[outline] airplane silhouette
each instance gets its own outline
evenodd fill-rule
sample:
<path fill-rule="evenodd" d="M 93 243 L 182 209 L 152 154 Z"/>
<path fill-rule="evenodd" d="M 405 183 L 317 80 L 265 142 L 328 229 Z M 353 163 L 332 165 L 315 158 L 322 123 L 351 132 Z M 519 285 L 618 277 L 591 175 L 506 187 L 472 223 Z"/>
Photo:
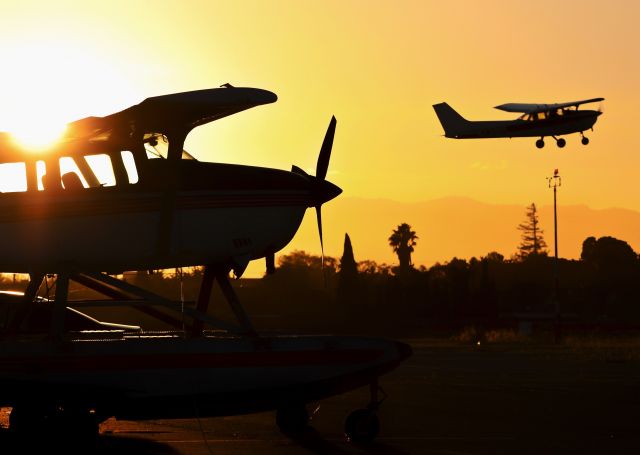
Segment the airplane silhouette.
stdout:
<path fill-rule="evenodd" d="M 198 161 L 183 149 L 185 138 L 193 128 L 253 107 L 275 102 L 278 97 L 270 91 L 226 85 L 220 88 L 154 97 L 107 117 L 90 117 L 70 123 L 63 139 L 46 151 L 27 151 L 0 133 L 0 163 L 20 163 L 27 191 L 0 193 L 0 271 L 29 273 L 30 282 L 0 335 L 0 406 L 12 406 L 11 427 L 15 432 L 36 433 L 44 430 L 95 435 L 98 422 L 111 416 L 134 419 L 229 415 L 276 409 L 276 422 L 285 433 L 300 432 L 310 419 L 304 404 L 363 386 L 370 386 L 370 403 L 347 418 L 344 431 L 354 441 L 372 440 L 378 433 L 379 376 L 397 367 L 412 352 L 408 345 L 390 340 L 339 336 L 283 336 L 258 334 L 229 281 L 231 270 L 239 278 L 251 260 L 266 258 L 268 274 L 275 270 L 274 255 L 294 237 L 307 208 L 315 208 L 322 246 L 321 206 L 342 192 L 326 178 L 337 121 L 332 117 L 321 147 L 314 176 L 293 165 L 292 171 Z M 205 265 L 197 302 L 175 302 L 116 278 L 105 272 L 181 267 Z M 160 335 L 132 326 L 108 326 L 67 308 L 129 305 L 175 328 Z M 218 283 L 238 323 L 220 320 L 207 313 L 214 282 Z M 69 281 L 77 282 L 104 296 L 103 300 L 69 300 Z M 56 276 L 55 300 L 51 301 L 37 297 L 46 275 Z"/>
<path fill-rule="evenodd" d="M 584 131 L 592 129 L 598 117 L 603 113 L 599 110 L 578 110 L 580 105 L 604 100 L 604 98 L 594 98 L 586 100 L 563 103 L 545 104 L 509 103 L 497 106 L 496 109 L 524 114 L 517 119 L 510 121 L 470 121 L 465 119 L 446 103 L 440 103 L 433 106 L 439 120 L 445 131 L 445 137 L 460 139 L 534 137 L 541 137 L 535 142 L 538 148 L 544 148 L 544 137 L 549 136 L 554 138 L 558 147 L 563 148 L 566 144 L 566 139 L 555 137 L 579 132 L 582 137 L 581 141 L 583 145 L 589 144 L 589 139 L 584 135 Z"/>

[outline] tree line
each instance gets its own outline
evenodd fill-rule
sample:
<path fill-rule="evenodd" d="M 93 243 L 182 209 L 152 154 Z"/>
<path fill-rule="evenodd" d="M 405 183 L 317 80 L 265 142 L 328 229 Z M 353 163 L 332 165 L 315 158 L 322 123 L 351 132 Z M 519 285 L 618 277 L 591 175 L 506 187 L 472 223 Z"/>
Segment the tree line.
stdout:
<path fill-rule="evenodd" d="M 298 289 L 297 301 L 309 301 L 311 294 L 303 292 L 301 285 L 322 293 L 322 272 L 327 282 L 322 303 L 353 323 L 403 323 L 412 322 L 426 326 L 465 326 L 471 324 L 494 326 L 510 324 L 523 319 L 550 321 L 554 318 L 556 298 L 564 324 L 577 328 L 595 328 L 640 329 L 640 258 L 627 242 L 611 237 L 589 237 L 584 240 L 580 260 L 559 259 L 557 263 L 558 287 L 556 296 L 555 281 L 555 258 L 549 256 L 535 204 L 526 209 L 525 220 L 516 227 L 521 233 L 521 241 L 515 254 L 508 258 L 497 252 L 490 252 L 479 258 L 464 259 L 456 258 L 429 267 L 412 265 L 411 255 L 418 245 L 419 237 L 409 224 L 402 223 L 392 230 L 387 242 L 399 259 L 397 267 L 366 260 L 357 261 L 351 239 L 346 233 L 343 253 L 341 259 L 326 258 L 323 273 L 320 258 L 300 251 L 281 256 L 277 276 L 264 278 L 274 284 L 265 283 L 264 290 L 294 284 Z"/>

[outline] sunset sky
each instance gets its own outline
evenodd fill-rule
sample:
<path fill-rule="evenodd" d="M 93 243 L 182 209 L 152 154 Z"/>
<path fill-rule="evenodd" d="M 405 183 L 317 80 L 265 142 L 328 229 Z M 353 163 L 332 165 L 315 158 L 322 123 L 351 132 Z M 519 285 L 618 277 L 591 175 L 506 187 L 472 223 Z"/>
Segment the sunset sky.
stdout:
<path fill-rule="evenodd" d="M 0 40 L 3 58 L 0 79 L 0 130 L 20 129 L 29 118 L 33 125 L 60 124 L 90 115 L 106 115 L 155 95 L 220 86 L 224 83 L 269 89 L 279 95 L 279 101 L 199 128 L 191 134 L 185 147 L 198 159 L 290 169 L 292 163 L 314 172 L 318 151 L 331 114 L 337 115 L 338 126 L 328 178 L 343 188 L 344 196 L 412 203 L 453 196 L 469 197 L 485 203 L 522 205 L 551 203 L 545 178 L 558 168 L 563 178 L 561 201 L 565 204 L 583 204 L 596 209 L 616 207 L 640 211 L 640 135 L 638 131 L 640 98 L 640 3 L 628 1 L 396 1 L 213 1 L 0 2 Z M 535 139 L 446 140 L 431 106 L 445 100 L 470 120 L 510 119 L 515 116 L 492 108 L 506 102 L 552 103 L 605 96 L 604 111 L 590 136 L 591 145 L 581 146 L 578 135 L 567 136 L 567 146 L 560 151 L 550 139 L 543 150 L 535 149 Z M 330 253 L 339 254 L 342 240 L 326 245 Z"/>

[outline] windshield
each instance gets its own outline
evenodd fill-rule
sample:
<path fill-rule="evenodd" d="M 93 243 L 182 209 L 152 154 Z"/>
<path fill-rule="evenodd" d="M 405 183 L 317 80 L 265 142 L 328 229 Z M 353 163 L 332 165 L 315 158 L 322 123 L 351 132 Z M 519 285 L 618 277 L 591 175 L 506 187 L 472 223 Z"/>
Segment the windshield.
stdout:
<path fill-rule="evenodd" d="M 156 133 L 146 133 L 143 139 L 145 149 L 147 153 L 147 157 L 150 159 L 166 159 L 168 156 L 169 144 L 168 139 L 164 134 Z M 185 150 L 183 150 L 181 158 L 184 159 L 198 161 Z"/>

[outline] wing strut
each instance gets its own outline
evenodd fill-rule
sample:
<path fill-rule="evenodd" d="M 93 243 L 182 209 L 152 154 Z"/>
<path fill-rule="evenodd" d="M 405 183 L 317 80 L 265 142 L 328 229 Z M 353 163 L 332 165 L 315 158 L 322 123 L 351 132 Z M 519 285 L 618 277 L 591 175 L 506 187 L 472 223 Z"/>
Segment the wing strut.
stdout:
<path fill-rule="evenodd" d="M 187 316 L 193 320 L 184 334 L 188 336 L 199 337 L 203 335 L 203 328 L 205 324 L 216 329 L 225 331 L 230 334 L 254 338 L 258 336 L 228 277 L 229 270 L 206 265 L 196 308 L 193 308 L 193 304 L 184 306 L 178 303 L 104 273 L 77 273 L 61 272 L 56 275 L 56 289 L 49 329 L 49 335 L 53 341 L 62 341 L 66 338 L 65 322 L 66 308 L 131 306 L 153 317 L 178 329 L 184 329 L 182 317 Z M 217 279 L 223 294 L 238 321 L 237 325 L 216 318 L 206 313 L 214 284 Z M 69 281 L 74 281 L 107 297 L 106 299 L 84 300 L 69 300 Z M 33 274 L 25 296 L 25 302 L 29 303 L 35 299 L 44 274 Z M 179 317 L 172 316 L 160 309 L 170 310 Z"/>

